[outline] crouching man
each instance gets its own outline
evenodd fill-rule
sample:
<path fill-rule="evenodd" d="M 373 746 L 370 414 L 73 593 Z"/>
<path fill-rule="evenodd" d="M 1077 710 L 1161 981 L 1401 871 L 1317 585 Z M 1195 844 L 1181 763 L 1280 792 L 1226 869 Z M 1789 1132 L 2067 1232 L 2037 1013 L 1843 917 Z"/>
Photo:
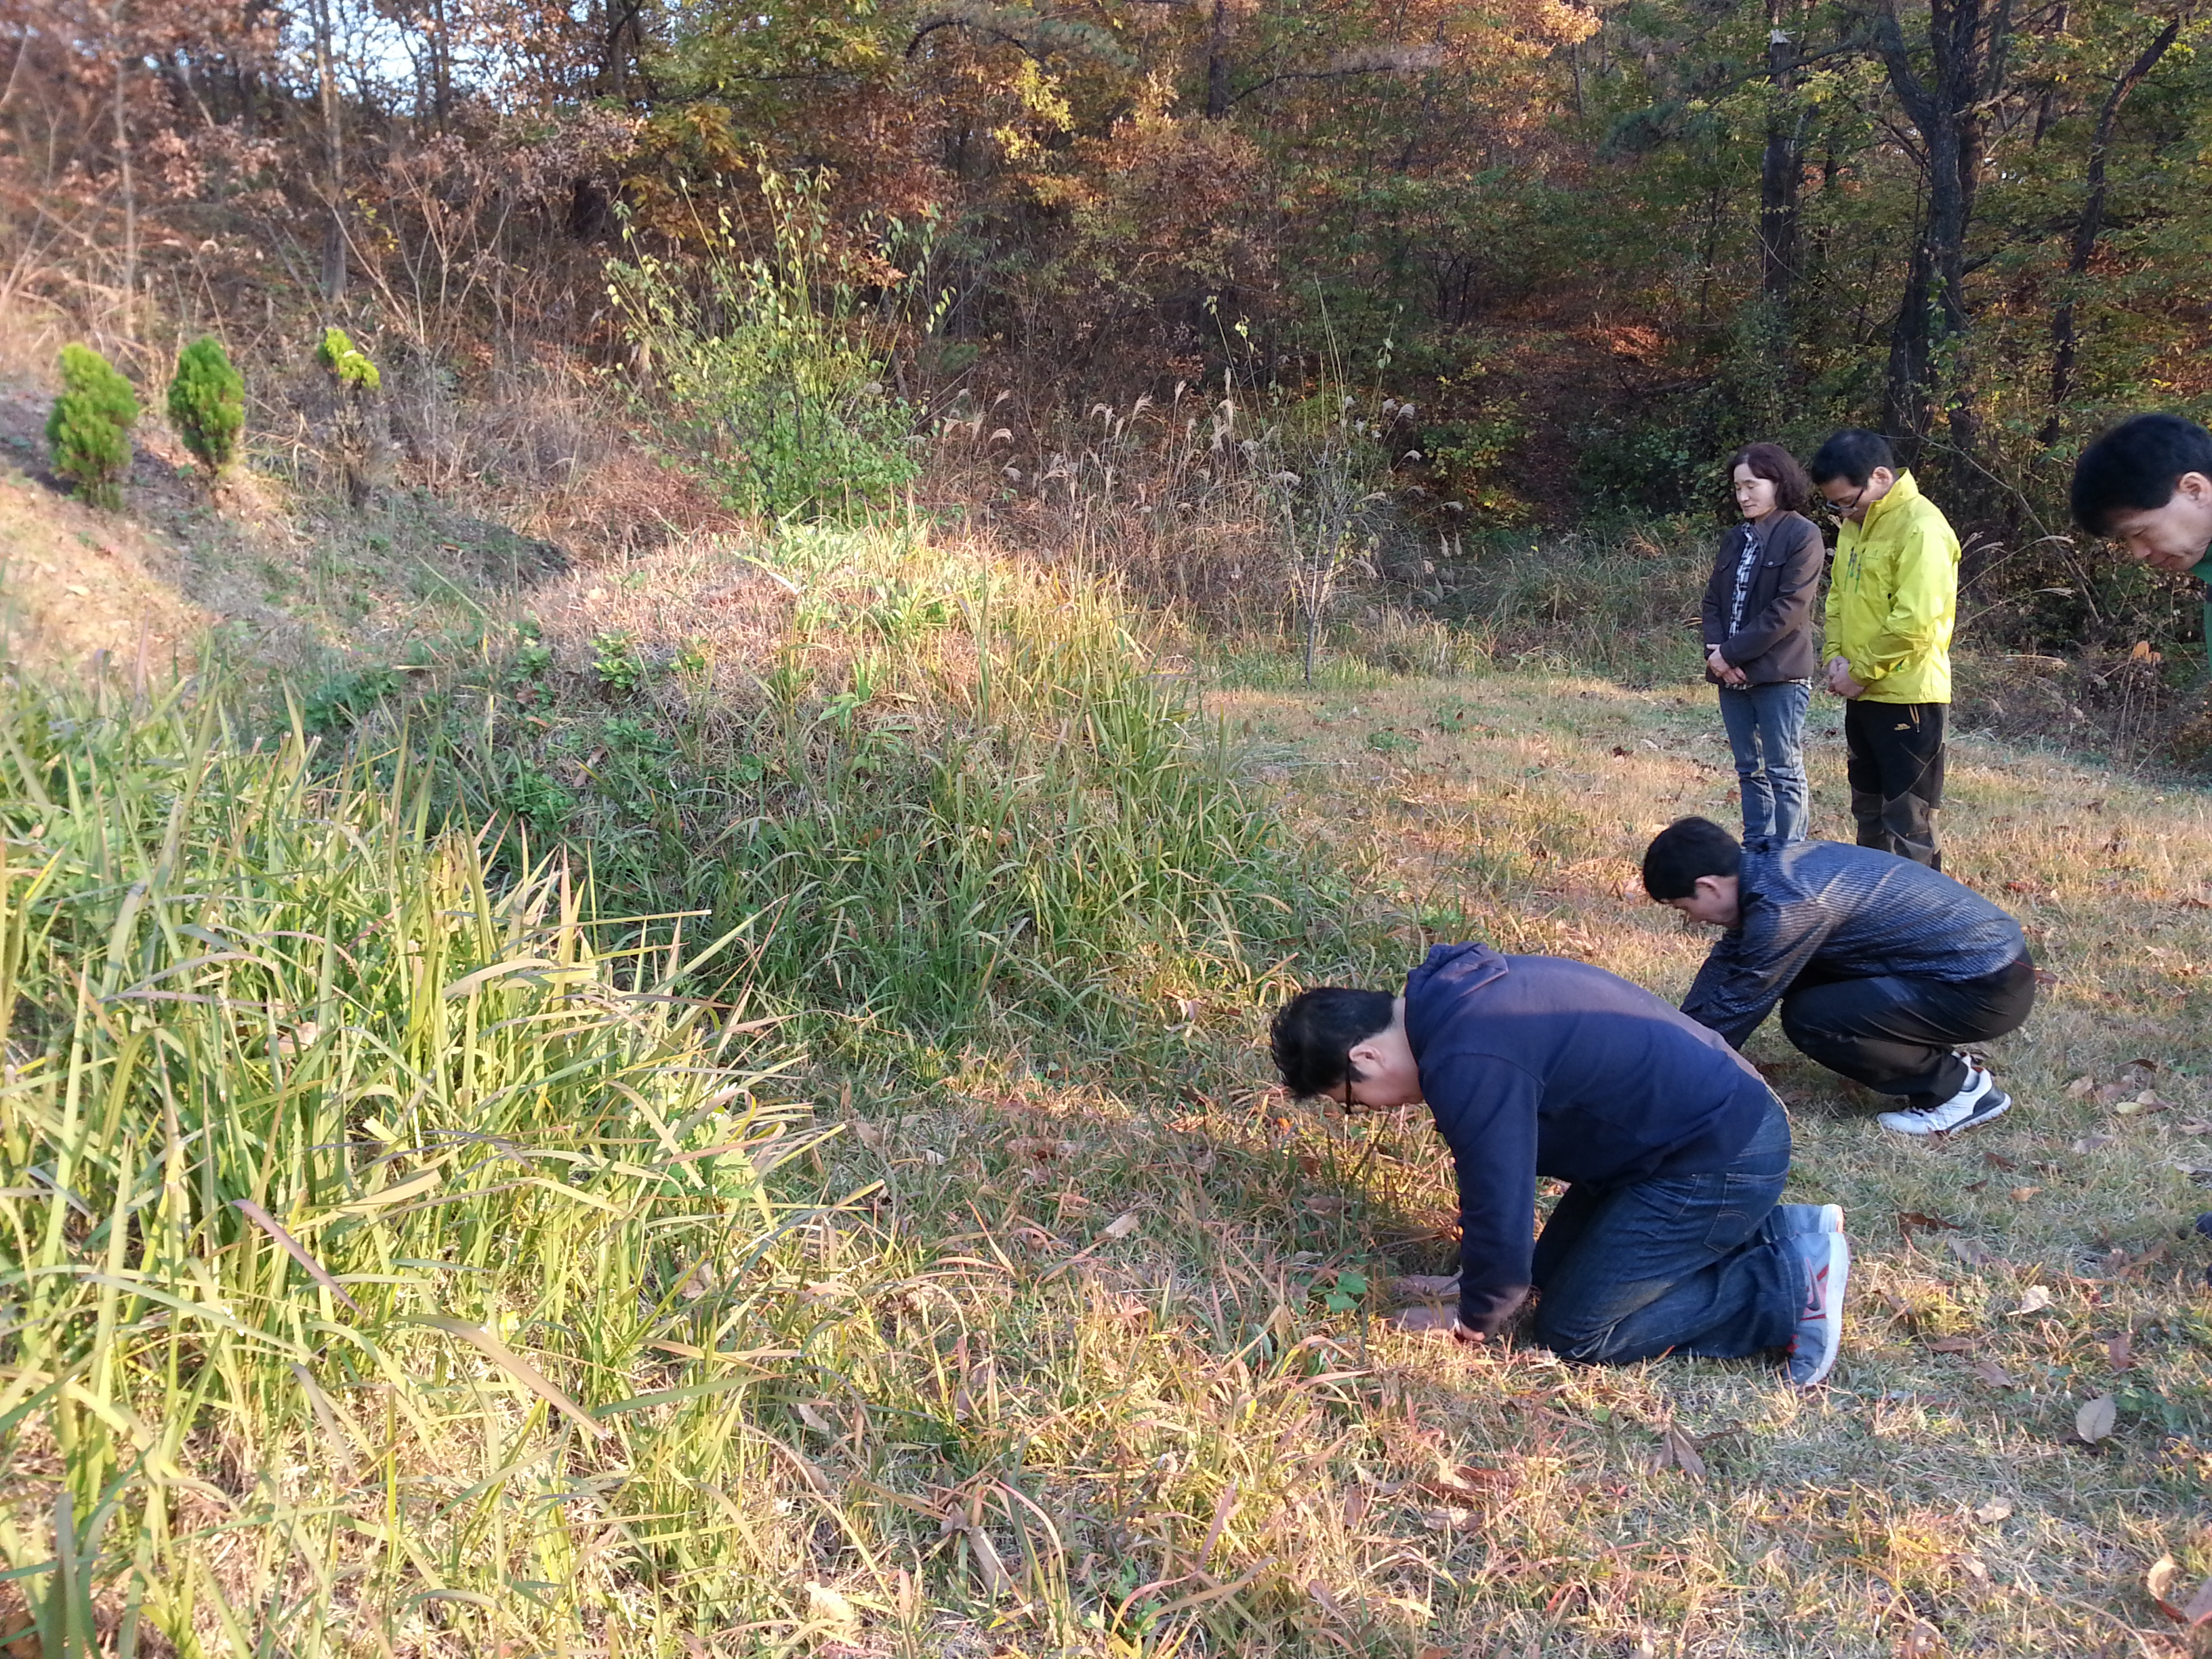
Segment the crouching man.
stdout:
<path fill-rule="evenodd" d="M 1642 988 L 1585 963 L 1465 945 L 1438 945 L 1407 978 L 1404 995 L 1334 987 L 1308 989 L 1287 1002 L 1273 1024 L 1273 1056 L 1295 1097 L 1324 1096 L 1351 1107 L 1389 1108 L 1426 1101 L 1455 1164 L 1463 1233 L 1456 1315 L 1427 1320 L 1415 1309 L 1401 1322 L 1477 1341 L 1500 1332 L 1534 1287 L 1541 1293 L 1533 1327 L 1539 1340 L 1571 1360 L 1625 1364 L 1674 1352 L 1721 1358 L 1785 1349 L 1790 1380 L 1808 1388 L 1826 1377 L 1837 1354 L 1849 1256 L 1836 1206 L 1778 1206 L 1791 1158 L 1787 1116 L 1755 1071 L 1718 1037 Z M 1538 1176 L 1570 1182 L 1538 1241 L 1533 1234 Z"/>
<path fill-rule="evenodd" d="M 1904 1103 L 1876 1120 L 1888 1130 L 1916 1136 L 1959 1133 L 2000 1116 L 2013 1103 L 1984 1066 L 1961 1049 L 2018 1029 L 2033 1005 L 2037 978 L 2020 923 L 1999 907 L 1936 871 L 1877 849 L 1810 840 L 1764 851 L 1747 851 L 1722 827 L 1699 817 L 1674 823 L 1649 845 L 1643 879 L 1652 899 L 1723 931 L 1686 996 L 1682 1012 L 1740 1048 L 1779 1001 L 1784 1030 L 1794 1046 L 1826 1067 Z"/>

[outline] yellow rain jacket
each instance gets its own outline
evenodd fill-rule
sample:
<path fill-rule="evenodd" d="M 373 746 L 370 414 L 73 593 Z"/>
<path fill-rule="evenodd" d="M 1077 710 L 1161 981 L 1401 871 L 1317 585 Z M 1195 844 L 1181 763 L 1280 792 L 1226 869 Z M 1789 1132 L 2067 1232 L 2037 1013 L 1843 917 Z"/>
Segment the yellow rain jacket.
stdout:
<path fill-rule="evenodd" d="M 1952 698 L 1948 654 L 1955 615 L 1960 542 L 1940 511 L 1923 495 L 1907 471 L 1868 511 L 1862 524 L 1844 524 L 1838 538 L 1826 606 L 1826 655 L 1847 658 L 1852 679 L 1867 688 L 1863 701 L 1888 703 L 1948 703 Z"/>

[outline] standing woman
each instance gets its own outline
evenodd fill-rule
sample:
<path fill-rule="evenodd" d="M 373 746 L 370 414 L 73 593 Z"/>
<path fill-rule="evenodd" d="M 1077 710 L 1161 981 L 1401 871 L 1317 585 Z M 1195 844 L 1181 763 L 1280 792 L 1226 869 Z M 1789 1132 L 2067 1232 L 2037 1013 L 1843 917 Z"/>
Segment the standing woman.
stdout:
<path fill-rule="evenodd" d="M 1802 465 L 1780 445 L 1760 441 L 1740 450 L 1729 462 L 1733 492 L 1743 521 L 1724 536 L 1702 605 L 1708 679 L 1718 685 L 1721 712 L 1739 774 L 1746 848 L 1777 847 L 1807 836 L 1808 794 L 1801 740 L 1817 657 L 1813 638 L 1814 607 L 1825 554 L 1820 531 L 1807 516 L 1812 486 Z"/>

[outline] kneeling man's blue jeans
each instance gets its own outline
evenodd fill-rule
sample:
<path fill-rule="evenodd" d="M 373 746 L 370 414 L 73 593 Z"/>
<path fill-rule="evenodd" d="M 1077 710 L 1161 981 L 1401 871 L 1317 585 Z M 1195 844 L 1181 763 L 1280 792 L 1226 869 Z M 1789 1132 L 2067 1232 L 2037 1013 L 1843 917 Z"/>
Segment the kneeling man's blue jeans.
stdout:
<path fill-rule="evenodd" d="M 1533 1321 L 1536 1339 L 1566 1359 L 1621 1364 L 1674 1352 L 1718 1358 L 1738 1357 L 1784 1346 L 1791 1340 L 1808 1291 L 1803 1259 L 1778 1228 L 1774 1212 L 1790 1167 L 1790 1138 L 1787 1115 L 1776 1102 L 1745 1146 L 1723 1170 L 1609 1187 L 1577 1183 L 1562 1195 L 1536 1244 L 1532 1275 L 1541 1296 Z"/>

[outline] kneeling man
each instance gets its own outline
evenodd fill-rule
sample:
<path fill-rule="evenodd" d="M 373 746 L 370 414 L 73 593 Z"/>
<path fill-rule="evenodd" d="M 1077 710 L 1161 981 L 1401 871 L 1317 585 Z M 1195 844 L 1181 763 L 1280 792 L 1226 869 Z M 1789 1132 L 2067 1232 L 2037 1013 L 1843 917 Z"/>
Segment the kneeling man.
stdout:
<path fill-rule="evenodd" d="M 1828 1068 L 1905 1103 L 1878 1118 L 1883 1127 L 1911 1136 L 1957 1133 L 1996 1118 L 2013 1103 L 1983 1065 L 1959 1049 L 2017 1030 L 2032 1008 L 2037 981 L 2021 925 L 2008 913 L 1942 873 L 1881 850 L 1813 840 L 1752 852 L 1711 820 L 1691 817 L 1674 823 L 1650 844 L 1643 878 L 1652 899 L 1724 931 L 1693 982 L 1682 1011 L 1740 1048 L 1779 1001 L 1784 1030 L 1796 1048 Z"/>
<path fill-rule="evenodd" d="M 1496 1335 L 1535 1287 L 1535 1336 L 1565 1358 L 1625 1363 L 1674 1352 L 1723 1358 L 1784 1348 L 1791 1381 L 1808 1388 L 1825 1379 L 1836 1358 L 1849 1256 L 1836 1206 L 1777 1206 L 1790 1167 L 1790 1131 L 1782 1107 L 1753 1069 L 1723 1042 L 1647 991 L 1587 963 L 1462 945 L 1437 946 L 1407 980 L 1405 994 L 1338 988 L 1309 988 L 1287 1003 L 1273 1023 L 1273 1054 L 1285 1085 L 1298 1097 L 1322 1095 L 1351 1107 L 1391 1108 L 1426 1100 L 1455 1163 L 1463 1235 L 1455 1334 L 1466 1341 Z M 1532 1237 L 1538 1176 L 1571 1182 L 1538 1240 Z"/>

